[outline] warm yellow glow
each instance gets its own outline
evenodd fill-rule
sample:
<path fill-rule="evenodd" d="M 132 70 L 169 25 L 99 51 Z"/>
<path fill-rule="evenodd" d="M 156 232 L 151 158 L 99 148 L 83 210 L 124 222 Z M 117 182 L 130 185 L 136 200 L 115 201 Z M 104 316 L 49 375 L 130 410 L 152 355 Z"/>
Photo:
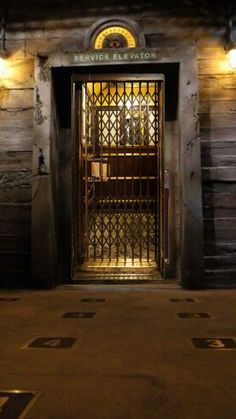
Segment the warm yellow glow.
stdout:
<path fill-rule="evenodd" d="M 11 87 L 12 84 L 15 76 L 16 76 L 15 72 L 13 71 L 14 59 L 7 57 L 9 58 L 0 58 L 0 86 L 6 88 Z"/>
<path fill-rule="evenodd" d="M 126 39 L 128 48 L 135 48 L 136 46 L 136 42 L 135 38 L 131 32 L 127 29 L 121 26 L 110 26 L 101 31 L 97 36 L 94 47 L 96 48 L 94 49 L 102 49 L 103 47 L 103 43 L 106 38 L 114 34 L 117 34 L 121 36 Z"/>
<path fill-rule="evenodd" d="M 3 77 L 6 69 L 6 63 L 4 59 L 2 58 L 0 58 L 0 77 Z"/>
<path fill-rule="evenodd" d="M 231 67 L 236 69 L 236 48 L 231 49 L 228 53 L 228 55 L 229 63 Z"/>
<path fill-rule="evenodd" d="M 95 95 L 95 100 L 93 99 L 97 106 L 118 106 L 123 107 L 125 103 L 125 105 L 128 110 L 133 106 L 144 105 L 154 106 L 154 105 L 157 100 L 157 93 L 155 93 L 155 83 L 149 83 L 148 88 L 146 82 L 129 83 L 118 83 L 99 82 L 91 83 L 90 82 L 86 84 L 90 95 Z M 141 92 L 143 97 L 139 97 Z M 126 98 L 124 101 L 124 96 Z"/>
<path fill-rule="evenodd" d="M 12 76 L 12 70 L 8 59 L 0 58 L 0 85 L 4 85 L 4 87 L 8 87 L 7 85 Z"/>

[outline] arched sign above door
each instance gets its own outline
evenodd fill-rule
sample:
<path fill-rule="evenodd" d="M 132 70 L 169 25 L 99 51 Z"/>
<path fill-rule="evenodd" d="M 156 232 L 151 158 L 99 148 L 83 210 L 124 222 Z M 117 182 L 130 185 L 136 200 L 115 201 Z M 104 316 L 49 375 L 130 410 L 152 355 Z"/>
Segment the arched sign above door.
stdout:
<path fill-rule="evenodd" d="M 129 18 L 125 17 L 121 17 L 117 18 L 115 17 L 113 18 L 104 18 L 100 19 L 93 24 L 90 28 L 85 39 L 85 50 L 89 50 L 93 49 L 97 50 L 118 49 L 145 48 L 145 38 L 142 30 L 136 22 Z"/>
<path fill-rule="evenodd" d="M 120 26 L 116 25 L 117 26 L 109 26 L 102 30 L 98 33 L 95 39 L 94 46 L 95 49 L 101 49 L 114 48 L 112 49 L 121 48 L 133 48 L 137 47 L 137 41 L 135 37 L 131 32 L 131 31 L 124 27 L 119 25 Z"/>

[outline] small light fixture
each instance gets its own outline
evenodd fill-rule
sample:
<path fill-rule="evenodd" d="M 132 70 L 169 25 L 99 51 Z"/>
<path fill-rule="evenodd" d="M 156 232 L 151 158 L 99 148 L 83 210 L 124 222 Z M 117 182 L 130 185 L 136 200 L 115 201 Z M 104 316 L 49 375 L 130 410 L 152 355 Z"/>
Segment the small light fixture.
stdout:
<path fill-rule="evenodd" d="M 236 25 L 234 25 L 234 23 L 233 19 L 229 19 L 229 21 L 226 30 L 226 50 L 228 57 L 229 63 L 232 68 L 236 69 L 236 41 L 234 38 L 233 34 L 233 30 L 234 28 L 236 32 Z"/>
<path fill-rule="evenodd" d="M 232 68 L 236 69 L 236 44 L 234 48 L 233 46 L 228 52 L 228 55 L 229 63 Z"/>

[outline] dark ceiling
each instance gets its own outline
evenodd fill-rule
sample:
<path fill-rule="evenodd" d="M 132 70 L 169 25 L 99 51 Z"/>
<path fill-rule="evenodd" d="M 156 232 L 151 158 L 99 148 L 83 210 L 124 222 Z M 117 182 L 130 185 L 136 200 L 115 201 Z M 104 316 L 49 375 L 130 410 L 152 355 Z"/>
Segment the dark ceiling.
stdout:
<path fill-rule="evenodd" d="M 145 0 L 86 0 L 0 0 L 0 5 L 1 15 L 5 15 L 5 19 L 7 23 L 14 23 L 47 20 L 57 20 L 68 18 L 84 17 L 95 15 L 102 15 L 106 16 L 124 14 L 131 12 L 141 12 L 154 11 L 165 17 L 175 17 L 196 18 L 207 25 L 222 25 L 231 16 L 236 15 L 236 0 Z"/>

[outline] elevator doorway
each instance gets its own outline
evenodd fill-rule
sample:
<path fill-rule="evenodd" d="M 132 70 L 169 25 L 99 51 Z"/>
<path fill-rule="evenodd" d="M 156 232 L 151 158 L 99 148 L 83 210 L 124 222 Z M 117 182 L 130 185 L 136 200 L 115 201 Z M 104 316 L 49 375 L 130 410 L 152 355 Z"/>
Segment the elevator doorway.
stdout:
<path fill-rule="evenodd" d="M 147 270 L 161 270 L 162 263 L 163 199 L 163 157 L 163 77 L 154 75 L 137 76 L 125 75 L 93 75 L 91 79 L 87 76 L 79 76 L 75 84 L 75 122 L 75 171 L 74 252 L 76 269 L 85 271 L 105 269 L 107 271 L 116 269 L 128 272 L 132 269 Z"/>

